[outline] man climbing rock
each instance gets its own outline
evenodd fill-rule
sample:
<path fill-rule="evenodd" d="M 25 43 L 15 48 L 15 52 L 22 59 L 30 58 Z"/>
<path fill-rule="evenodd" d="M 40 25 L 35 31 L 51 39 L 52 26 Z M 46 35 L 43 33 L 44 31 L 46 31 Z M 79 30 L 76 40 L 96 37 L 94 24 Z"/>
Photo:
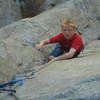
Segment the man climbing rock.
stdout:
<path fill-rule="evenodd" d="M 50 54 L 49 58 L 49 62 L 51 60 L 57 61 L 55 60 L 64 60 L 77 57 L 84 48 L 84 45 L 82 37 L 77 33 L 77 27 L 74 21 L 72 20 L 67 20 L 62 26 L 62 32 L 53 37 L 50 38 L 45 40 L 40 41 L 40 43 L 36 45 L 36 49 L 41 50 L 39 49 L 43 48 L 43 46 L 53 43 L 56 43 L 56 46 Z"/>

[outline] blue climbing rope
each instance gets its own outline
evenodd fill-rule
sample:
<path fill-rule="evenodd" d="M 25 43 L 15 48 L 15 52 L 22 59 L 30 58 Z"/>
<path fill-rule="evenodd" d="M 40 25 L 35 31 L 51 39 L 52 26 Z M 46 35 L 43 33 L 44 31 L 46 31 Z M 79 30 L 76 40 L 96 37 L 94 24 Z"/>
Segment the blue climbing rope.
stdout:
<path fill-rule="evenodd" d="M 23 81 L 25 80 L 22 79 L 14 79 L 16 80 L 12 80 L 6 83 L 0 84 L 0 91 L 1 93 L 4 92 L 16 93 L 15 87 L 13 90 L 13 86 L 17 85 L 16 86 L 16 87 L 21 86 L 23 85 Z"/>

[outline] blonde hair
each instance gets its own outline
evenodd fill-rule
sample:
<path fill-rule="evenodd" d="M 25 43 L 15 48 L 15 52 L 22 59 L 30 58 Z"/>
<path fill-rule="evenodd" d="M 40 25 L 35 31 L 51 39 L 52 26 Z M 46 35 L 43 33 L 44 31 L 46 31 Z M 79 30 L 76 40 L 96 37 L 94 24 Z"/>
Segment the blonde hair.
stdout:
<path fill-rule="evenodd" d="M 66 25 L 71 25 L 71 28 L 72 26 L 75 31 L 77 28 L 75 21 L 74 21 L 70 19 L 69 19 L 63 23 Z"/>

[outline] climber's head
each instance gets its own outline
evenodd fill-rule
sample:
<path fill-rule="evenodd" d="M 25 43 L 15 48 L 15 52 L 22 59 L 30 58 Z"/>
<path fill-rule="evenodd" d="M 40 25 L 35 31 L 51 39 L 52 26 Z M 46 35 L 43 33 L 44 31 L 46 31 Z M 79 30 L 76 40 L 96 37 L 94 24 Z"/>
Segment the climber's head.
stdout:
<path fill-rule="evenodd" d="M 73 35 L 76 31 L 77 28 L 75 22 L 74 21 L 69 19 L 69 20 L 66 21 L 62 26 L 62 31 L 66 39 L 71 39 Z"/>

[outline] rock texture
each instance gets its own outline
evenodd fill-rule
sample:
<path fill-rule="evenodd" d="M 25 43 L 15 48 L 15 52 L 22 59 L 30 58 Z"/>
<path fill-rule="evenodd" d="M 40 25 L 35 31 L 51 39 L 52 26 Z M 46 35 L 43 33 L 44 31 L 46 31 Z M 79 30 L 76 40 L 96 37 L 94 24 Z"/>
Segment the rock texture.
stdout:
<path fill-rule="evenodd" d="M 45 5 L 43 3 L 47 0 L 0 0 L 0 24 L 1 22 L 0 27 L 4 27 L 6 25 L 10 24 L 23 18 L 36 16 L 38 14 L 44 11 L 46 9 L 41 9 L 44 8 Z"/>
<path fill-rule="evenodd" d="M 73 1 L 68 1 L 61 5 L 54 8 L 55 9 L 49 10 L 33 18 L 30 18 L 24 19 L 20 21 L 10 25 L 6 27 L 1 29 L 0 32 L 0 53 L 1 61 L 0 59 L 1 64 L 1 68 L 6 69 L 4 68 L 8 67 L 7 71 L 9 72 L 10 70 L 12 74 L 12 72 L 11 68 L 16 70 L 16 68 L 20 68 L 17 66 L 21 65 L 25 66 L 24 67 L 30 63 L 28 62 L 32 63 L 33 60 L 34 64 L 35 62 L 31 57 L 38 59 L 37 57 L 34 56 L 35 52 L 31 50 L 35 50 L 30 46 L 30 42 L 32 43 L 36 43 L 40 40 L 45 39 L 49 37 L 53 36 L 58 33 L 61 32 L 61 25 L 66 19 L 70 18 L 74 19 L 77 23 L 79 27 L 80 30 L 84 33 L 83 35 L 87 43 L 88 40 L 88 42 L 96 38 L 100 35 L 99 30 L 100 23 L 98 19 L 96 19 L 98 15 L 99 18 L 99 4 L 98 0 L 94 1 L 96 2 L 90 1 L 92 2 L 84 1 L 84 2 L 80 0 L 81 1 L 74 0 L 76 1 L 71 0 Z M 38 57 L 43 60 L 42 61 L 44 60 L 43 56 L 47 57 L 48 53 L 49 55 L 48 51 L 50 51 L 50 49 L 45 48 L 46 50 L 40 54 L 38 54 L 39 56 L 42 55 L 42 57 Z M 1 71 L 3 74 L 7 72 L 4 69 L 4 73 L 1 69 Z M 31 52 L 29 56 L 27 51 Z M 91 6 L 89 9 L 88 5 L 92 5 Z M 29 46 L 24 46 L 27 44 Z M 21 52 L 22 49 L 23 54 Z M 25 51 L 24 53 L 23 51 L 24 49 Z M 37 52 L 36 49 L 35 51 Z M 27 67 L 29 67 L 28 65 Z M 22 66 L 21 68 L 23 68 Z M 9 76 L 8 74 L 7 76 Z M 26 59 L 23 59 L 24 58 Z M 40 65 L 40 62 L 39 63 Z"/>
<path fill-rule="evenodd" d="M 14 0 L 16 5 L 19 5 L 21 12 L 21 14 L 23 18 L 36 16 L 38 14 L 43 11 L 40 9 L 41 4 L 42 6 L 43 4 L 45 1 L 46 0 Z"/>
<path fill-rule="evenodd" d="M 86 100 L 99 100 L 100 98 L 100 87 L 99 89 L 100 81 L 100 51 L 100 41 L 95 41 L 97 42 L 92 42 L 89 46 L 90 49 L 86 49 L 79 57 L 71 60 L 62 61 L 58 61 L 53 63 L 43 70 L 42 70 L 33 77 L 36 77 L 32 80 L 25 83 L 25 86 L 18 90 L 18 97 L 22 99 L 20 100 L 81 100 L 79 99 Z M 24 90 L 25 91 L 27 92 L 24 92 L 24 95 L 22 94 Z M 96 46 L 98 47 L 95 47 Z"/>
<path fill-rule="evenodd" d="M 66 1 L 70 1 L 68 0 L 45 0 L 44 3 L 39 7 L 41 8 L 39 9 L 46 10 L 50 9 Z"/>
<path fill-rule="evenodd" d="M 0 27 L 2 27 L 16 21 L 22 18 L 21 13 L 20 7 L 19 6 L 15 4 L 14 0 L 0 0 Z"/>
<path fill-rule="evenodd" d="M 100 81 L 100 66 L 99 68 L 100 62 L 100 40 L 96 41 L 95 41 L 89 44 L 88 47 L 90 49 L 86 49 L 79 57 L 74 59 L 62 61 L 58 61 L 54 62 L 46 67 L 46 68 L 35 74 L 33 79 L 25 81 L 24 85 L 21 87 L 17 89 L 16 97 L 20 99 L 21 100 L 81 100 L 79 99 L 86 100 L 99 100 L 100 98 L 100 87 L 99 89 Z M 5 95 L 5 96 L 1 94 L 1 100 L 14 100 L 13 97 L 9 97 Z"/>
<path fill-rule="evenodd" d="M 83 33 L 83 36 L 86 42 L 86 44 L 89 43 L 86 50 L 80 56 L 80 57 L 74 59 L 62 61 L 58 61 L 53 63 L 43 70 L 42 70 L 38 73 L 36 73 L 33 79 L 34 80 L 31 80 L 25 81 L 25 85 L 19 88 L 17 93 L 16 96 L 22 100 L 77 100 L 81 99 L 86 100 L 96 100 L 99 98 L 100 90 L 99 86 L 100 84 L 99 79 L 100 81 L 100 70 L 99 66 L 100 64 L 100 40 L 96 41 L 92 43 L 90 42 L 93 40 L 98 38 L 99 39 L 100 35 L 99 28 L 100 30 L 100 19 L 99 21 L 100 13 L 100 1 L 98 0 L 69 0 L 71 1 L 67 1 L 60 5 L 37 16 L 33 18 L 30 18 L 24 19 L 12 24 L 1 29 L 0 30 L 0 79 L 0 83 L 4 81 L 10 80 L 14 74 L 19 73 L 21 73 L 33 67 L 43 64 L 49 53 L 52 47 L 52 45 L 44 48 L 43 51 L 37 51 L 34 47 L 33 49 L 32 44 L 34 44 L 43 39 L 53 36 L 58 33 L 61 32 L 61 25 L 66 19 L 71 18 L 75 20 L 76 21 L 80 31 Z M 8 97 L 1 94 L 0 95 L 0 100 L 8 100 Z"/>

